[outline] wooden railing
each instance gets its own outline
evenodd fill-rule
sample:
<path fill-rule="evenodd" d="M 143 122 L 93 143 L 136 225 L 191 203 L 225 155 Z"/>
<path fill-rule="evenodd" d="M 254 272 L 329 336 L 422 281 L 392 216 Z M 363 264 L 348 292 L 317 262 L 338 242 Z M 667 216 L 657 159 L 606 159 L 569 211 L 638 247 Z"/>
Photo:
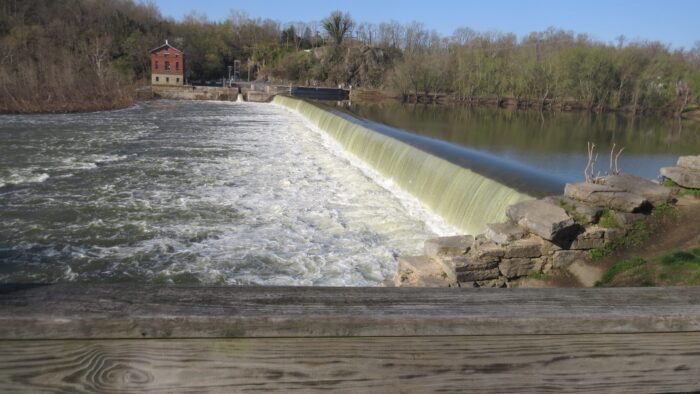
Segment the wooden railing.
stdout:
<path fill-rule="evenodd" d="M 431 289 L 266 287 L 165 287 L 138 285 L 59 284 L 55 285 L 0 285 L 0 392 L 244 392 L 248 391 L 391 392 L 626 392 L 692 391 L 700 389 L 700 288 L 558 289 Z"/>

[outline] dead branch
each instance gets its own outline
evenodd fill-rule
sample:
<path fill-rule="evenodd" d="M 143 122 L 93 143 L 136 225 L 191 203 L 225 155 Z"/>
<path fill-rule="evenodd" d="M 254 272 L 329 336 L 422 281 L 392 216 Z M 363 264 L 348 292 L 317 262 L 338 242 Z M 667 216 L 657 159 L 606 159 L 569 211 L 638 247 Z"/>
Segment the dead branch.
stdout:
<path fill-rule="evenodd" d="M 585 181 L 588 183 L 595 183 L 596 178 L 594 175 L 594 166 L 598 156 L 596 153 L 594 156 L 595 150 L 595 144 L 588 141 L 588 161 L 586 166 L 584 170 Z"/>
<path fill-rule="evenodd" d="M 615 156 L 614 165 L 614 169 L 613 174 L 615 175 L 619 175 L 621 171 L 620 170 L 618 166 L 618 161 L 619 157 L 624 150 L 626 148 L 624 147 L 622 148 L 621 148 Z"/>

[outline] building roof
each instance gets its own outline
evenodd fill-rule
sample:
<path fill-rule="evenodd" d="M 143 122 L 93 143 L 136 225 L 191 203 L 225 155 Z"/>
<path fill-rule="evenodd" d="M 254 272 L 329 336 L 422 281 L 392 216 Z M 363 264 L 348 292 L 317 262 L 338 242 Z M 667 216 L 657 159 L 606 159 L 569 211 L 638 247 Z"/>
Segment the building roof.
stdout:
<path fill-rule="evenodd" d="M 165 47 L 172 49 L 180 53 L 184 54 L 184 52 L 180 50 L 169 44 L 167 39 L 166 39 L 164 44 L 157 47 L 151 50 L 150 53 L 152 53 L 159 50 L 164 48 Z"/>

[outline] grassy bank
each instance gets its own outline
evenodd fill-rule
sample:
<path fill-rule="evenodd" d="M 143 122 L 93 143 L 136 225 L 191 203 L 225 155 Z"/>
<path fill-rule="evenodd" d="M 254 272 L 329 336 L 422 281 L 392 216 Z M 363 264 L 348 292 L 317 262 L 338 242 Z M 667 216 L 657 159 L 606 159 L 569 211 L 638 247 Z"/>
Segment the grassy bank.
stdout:
<path fill-rule="evenodd" d="M 619 286 L 679 286 L 700 285 L 700 242 L 697 247 L 690 249 L 673 251 L 654 258 L 634 257 L 622 260 L 614 264 L 603 276 L 597 285 L 606 287 Z"/>

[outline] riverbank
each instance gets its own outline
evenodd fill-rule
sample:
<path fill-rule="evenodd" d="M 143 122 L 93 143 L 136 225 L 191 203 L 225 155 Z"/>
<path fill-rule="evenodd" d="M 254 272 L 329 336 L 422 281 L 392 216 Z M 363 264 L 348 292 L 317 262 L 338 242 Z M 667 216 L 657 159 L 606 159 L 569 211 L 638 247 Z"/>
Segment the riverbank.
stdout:
<path fill-rule="evenodd" d="M 484 234 L 437 238 L 426 241 L 423 256 L 401 256 L 396 276 L 385 285 L 421 287 L 570 287 L 617 284 L 613 280 L 617 274 L 627 270 L 627 281 L 622 281 L 617 285 L 651 286 L 656 285 L 685 285 L 700 282 L 700 249 L 698 245 L 700 230 L 700 206 L 696 200 L 700 190 L 700 156 L 682 156 L 675 167 L 663 167 L 660 172 L 666 179 L 662 185 L 631 175 L 614 175 L 590 178 L 587 182 L 567 184 L 563 195 L 509 205 L 506 210 L 508 219 L 504 222 L 487 224 Z M 636 257 L 622 260 L 633 252 Z M 672 222 L 671 218 L 678 218 L 683 222 Z M 597 261 L 612 255 L 606 262 Z M 693 276 L 690 281 L 683 274 Z M 650 259 L 646 262 L 640 255 Z"/>
<path fill-rule="evenodd" d="M 607 112 L 628 114 L 638 116 L 655 116 L 678 117 L 677 113 L 671 108 L 646 108 L 642 109 L 631 106 L 617 107 L 607 107 L 595 106 L 571 99 L 539 99 L 504 97 L 483 96 L 463 96 L 450 93 L 402 93 L 393 91 L 356 89 L 351 91 L 350 99 L 356 101 L 380 102 L 387 101 L 398 101 L 404 103 L 419 104 L 457 105 L 480 107 L 500 108 L 514 110 L 544 111 L 551 112 L 583 112 L 602 113 Z M 692 108 L 681 113 L 681 118 L 686 119 L 700 121 L 700 109 Z"/>
<path fill-rule="evenodd" d="M 80 97 L 76 95 L 69 98 L 55 99 L 50 96 L 43 98 L 26 99 L 12 98 L 4 98 L 0 103 L 0 114 L 40 114 L 63 113 L 74 113 L 103 111 L 120 109 L 132 106 L 137 102 L 138 96 L 136 91 L 130 91 L 119 94 L 114 94 L 89 97 Z"/>

